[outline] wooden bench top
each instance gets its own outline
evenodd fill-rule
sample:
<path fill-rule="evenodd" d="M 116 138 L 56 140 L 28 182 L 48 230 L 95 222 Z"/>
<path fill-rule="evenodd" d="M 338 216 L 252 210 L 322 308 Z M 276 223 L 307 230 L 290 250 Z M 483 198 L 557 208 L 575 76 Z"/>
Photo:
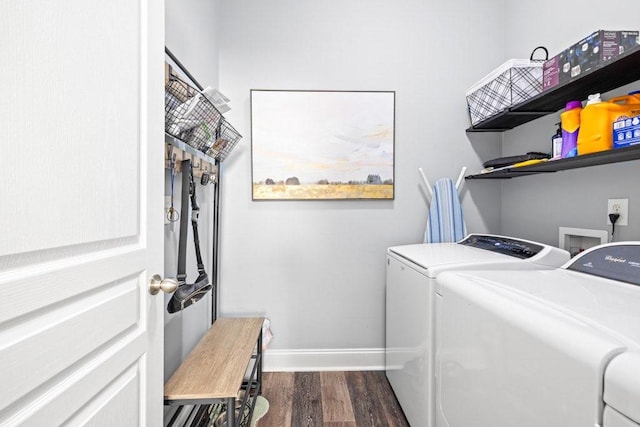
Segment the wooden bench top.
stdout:
<path fill-rule="evenodd" d="M 205 400 L 231 398 L 236 396 L 242 384 L 246 369 L 256 346 L 257 340 L 261 331 L 264 318 L 218 318 L 183 362 L 165 385 L 164 390 L 165 400 Z"/>

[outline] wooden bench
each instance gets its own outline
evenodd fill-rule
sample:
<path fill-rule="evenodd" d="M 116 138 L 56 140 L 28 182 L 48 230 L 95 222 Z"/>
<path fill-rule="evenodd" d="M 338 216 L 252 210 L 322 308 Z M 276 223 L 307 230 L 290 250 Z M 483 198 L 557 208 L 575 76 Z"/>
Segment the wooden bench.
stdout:
<path fill-rule="evenodd" d="M 200 415 L 193 418 L 199 419 L 207 417 L 213 404 L 226 404 L 226 408 L 235 408 L 236 400 L 241 389 L 245 391 L 241 408 L 250 407 L 249 413 L 235 418 L 235 410 L 227 410 L 227 426 L 238 426 L 251 418 L 255 404 L 255 398 L 261 393 L 262 371 L 262 325 L 265 318 L 218 318 L 164 386 L 164 397 L 165 405 L 196 405 Z M 249 370 L 251 360 L 255 360 L 248 379 L 244 376 Z M 172 422 L 177 418 L 174 414 Z"/>

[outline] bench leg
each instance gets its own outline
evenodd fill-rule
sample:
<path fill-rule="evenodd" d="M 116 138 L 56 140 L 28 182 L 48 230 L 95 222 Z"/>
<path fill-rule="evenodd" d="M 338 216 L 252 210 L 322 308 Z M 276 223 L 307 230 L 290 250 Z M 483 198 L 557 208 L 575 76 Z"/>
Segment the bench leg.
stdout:
<path fill-rule="evenodd" d="M 257 351 L 257 364 L 258 362 L 256 378 L 258 386 L 257 394 L 260 395 L 262 394 L 262 378 L 263 356 L 263 345 L 262 332 L 260 332 L 258 336 Z"/>
<path fill-rule="evenodd" d="M 227 401 L 227 427 L 235 427 L 235 398 L 228 398 Z"/>

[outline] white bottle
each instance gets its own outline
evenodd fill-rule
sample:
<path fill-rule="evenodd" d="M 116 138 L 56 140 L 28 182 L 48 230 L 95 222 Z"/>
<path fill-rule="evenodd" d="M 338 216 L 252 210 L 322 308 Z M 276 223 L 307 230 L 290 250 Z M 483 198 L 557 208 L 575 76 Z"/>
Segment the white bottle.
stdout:
<path fill-rule="evenodd" d="M 552 141 L 552 146 L 551 159 L 553 160 L 561 158 L 562 150 L 562 131 L 560 127 L 561 123 L 556 123 L 557 129 L 556 134 L 553 135 L 551 139 Z"/>

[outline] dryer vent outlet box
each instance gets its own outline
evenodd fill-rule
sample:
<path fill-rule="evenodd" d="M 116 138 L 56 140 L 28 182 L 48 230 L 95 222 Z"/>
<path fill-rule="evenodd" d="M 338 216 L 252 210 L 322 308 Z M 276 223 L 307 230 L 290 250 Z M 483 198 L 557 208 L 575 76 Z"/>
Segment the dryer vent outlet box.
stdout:
<path fill-rule="evenodd" d="M 607 243 L 609 238 L 607 230 L 585 229 L 569 227 L 559 227 L 559 248 L 569 251 L 572 257 L 592 247 Z"/>

